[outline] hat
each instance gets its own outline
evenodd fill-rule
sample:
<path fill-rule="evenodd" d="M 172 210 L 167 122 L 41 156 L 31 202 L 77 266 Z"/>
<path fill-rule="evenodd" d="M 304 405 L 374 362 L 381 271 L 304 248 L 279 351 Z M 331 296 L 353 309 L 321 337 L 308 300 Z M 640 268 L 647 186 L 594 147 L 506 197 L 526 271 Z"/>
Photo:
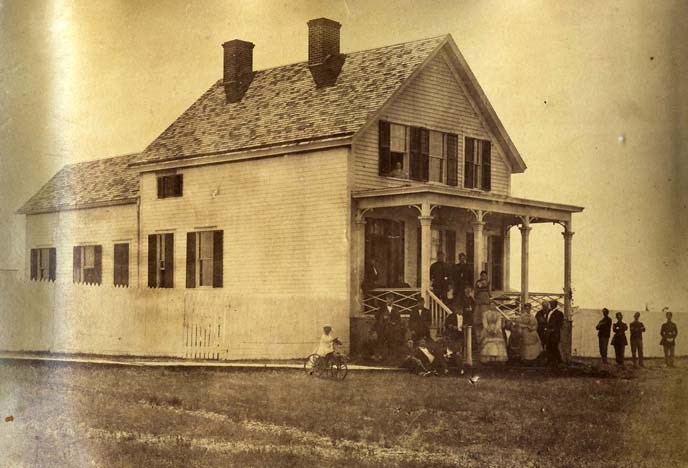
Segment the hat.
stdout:
<path fill-rule="evenodd" d="M 332 326 L 328 323 L 324 325 L 323 324 L 323 328 L 330 328 L 331 330 Z"/>

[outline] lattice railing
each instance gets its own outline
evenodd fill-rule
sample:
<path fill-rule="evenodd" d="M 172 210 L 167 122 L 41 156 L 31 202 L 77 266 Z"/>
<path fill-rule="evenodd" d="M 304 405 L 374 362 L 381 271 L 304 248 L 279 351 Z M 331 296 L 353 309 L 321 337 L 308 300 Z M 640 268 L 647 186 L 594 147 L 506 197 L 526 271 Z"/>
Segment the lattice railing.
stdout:
<path fill-rule="evenodd" d="M 494 295 L 491 299 L 495 304 L 498 310 L 508 317 L 513 316 L 521 307 L 521 292 L 505 292 Z M 529 292 L 528 302 L 531 306 L 532 310 L 536 311 L 540 309 L 542 301 L 546 301 L 557 300 L 561 306 L 563 304 L 564 294 L 558 293 Z"/>
<path fill-rule="evenodd" d="M 420 296 L 420 288 L 378 288 L 367 291 L 364 297 L 364 314 L 373 314 L 378 309 L 380 305 L 385 303 L 388 294 L 393 294 L 393 303 L 402 315 L 408 315 Z"/>

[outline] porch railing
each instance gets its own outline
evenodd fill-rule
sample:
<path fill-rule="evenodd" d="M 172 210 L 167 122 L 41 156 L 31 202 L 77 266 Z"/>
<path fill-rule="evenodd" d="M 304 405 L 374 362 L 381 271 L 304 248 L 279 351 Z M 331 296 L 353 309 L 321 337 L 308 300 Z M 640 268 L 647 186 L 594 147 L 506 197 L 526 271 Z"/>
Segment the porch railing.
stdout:
<path fill-rule="evenodd" d="M 364 306 L 363 314 L 374 314 L 382 303 L 384 304 L 388 295 L 392 293 L 393 299 L 393 305 L 397 307 L 401 315 L 409 315 L 417 300 L 421 296 L 419 288 L 376 288 L 365 292 L 363 307 Z"/>
<path fill-rule="evenodd" d="M 428 303 L 431 319 L 430 329 L 432 334 L 436 337 L 442 334 L 443 325 L 446 317 L 453 311 L 446 305 L 430 290 L 428 290 Z"/>
<path fill-rule="evenodd" d="M 516 291 L 517 292 L 505 292 L 496 294 L 491 298 L 500 312 L 509 316 L 519 310 L 521 306 L 521 293 Z M 540 309 L 542 301 L 546 301 L 557 300 L 562 306 L 564 299 L 564 293 L 558 293 L 529 292 L 529 295 L 527 303 L 531 304 L 532 311 L 536 311 Z"/>

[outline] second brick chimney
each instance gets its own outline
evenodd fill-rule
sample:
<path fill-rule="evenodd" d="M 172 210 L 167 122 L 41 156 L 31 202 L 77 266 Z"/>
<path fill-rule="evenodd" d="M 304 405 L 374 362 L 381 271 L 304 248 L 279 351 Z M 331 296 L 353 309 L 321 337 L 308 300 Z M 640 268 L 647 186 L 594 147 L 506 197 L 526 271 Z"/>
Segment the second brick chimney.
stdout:
<path fill-rule="evenodd" d="M 341 24 L 335 21 L 325 18 L 319 18 L 308 21 L 309 32 L 308 55 L 308 65 L 317 87 L 322 87 L 331 86 L 335 84 L 345 60 L 345 56 L 340 53 L 340 32 Z"/>
<path fill-rule="evenodd" d="M 253 52 L 254 44 L 249 42 L 236 39 L 231 41 L 226 42 L 222 45 L 224 50 L 223 81 L 227 103 L 233 103 L 241 101 L 245 93 L 248 89 L 254 76 L 253 67 Z"/>

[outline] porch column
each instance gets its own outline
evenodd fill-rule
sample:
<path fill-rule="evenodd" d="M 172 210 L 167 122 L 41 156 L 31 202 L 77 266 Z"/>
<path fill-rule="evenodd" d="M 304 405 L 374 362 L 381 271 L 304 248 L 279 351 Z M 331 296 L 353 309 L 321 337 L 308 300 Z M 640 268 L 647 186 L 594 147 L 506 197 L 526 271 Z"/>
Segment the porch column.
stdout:
<path fill-rule="evenodd" d="M 431 227 L 433 218 L 431 214 L 431 208 L 428 202 L 421 205 L 421 216 L 418 217 L 421 227 L 421 239 L 418 239 L 421 243 L 421 293 L 427 307 L 428 301 L 427 292 L 430 288 L 430 283 L 431 241 Z"/>
<path fill-rule="evenodd" d="M 504 291 L 510 291 L 510 239 L 511 225 L 505 224 L 503 228 L 503 256 L 502 260 L 503 270 L 503 277 L 502 282 Z"/>
<path fill-rule="evenodd" d="M 354 303 L 358 310 L 351 310 L 352 314 L 361 314 L 364 309 L 364 299 L 362 287 L 365 273 L 365 232 L 366 220 L 363 213 L 359 213 L 355 218 L 355 231 L 354 236 L 355 248 L 354 253 L 355 257 L 354 264 L 354 277 L 355 299 Z"/>
<path fill-rule="evenodd" d="M 527 304 L 529 297 L 529 234 L 531 230 L 530 223 L 530 217 L 525 216 L 521 218 L 522 220 L 522 225 L 518 228 L 521 232 L 521 238 L 522 242 L 521 249 L 521 305 Z"/>
<path fill-rule="evenodd" d="M 572 250 L 572 238 L 574 233 L 571 229 L 571 221 L 564 223 L 564 231 L 562 234 L 564 238 L 564 306 L 566 318 L 570 318 L 572 311 L 572 282 L 571 278 Z"/>
<path fill-rule="evenodd" d="M 474 281 L 479 280 L 481 271 L 485 260 L 483 254 L 484 250 L 483 245 L 484 240 L 483 237 L 485 222 L 484 224 L 483 218 L 486 213 L 481 210 L 477 210 L 473 211 L 476 220 L 472 223 L 474 238 L 474 252 L 473 256 L 474 262 Z"/>

